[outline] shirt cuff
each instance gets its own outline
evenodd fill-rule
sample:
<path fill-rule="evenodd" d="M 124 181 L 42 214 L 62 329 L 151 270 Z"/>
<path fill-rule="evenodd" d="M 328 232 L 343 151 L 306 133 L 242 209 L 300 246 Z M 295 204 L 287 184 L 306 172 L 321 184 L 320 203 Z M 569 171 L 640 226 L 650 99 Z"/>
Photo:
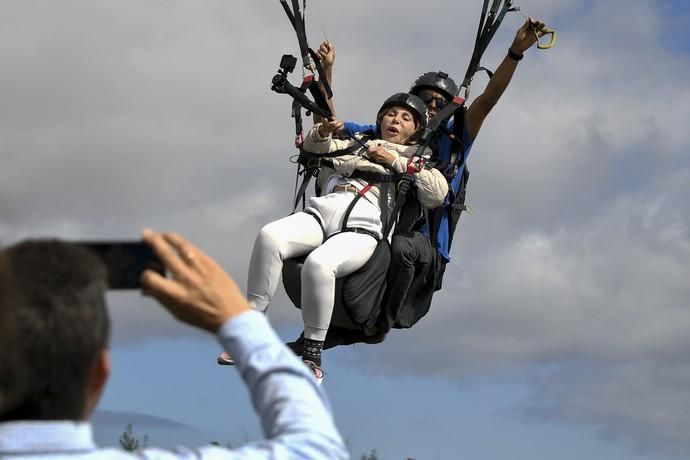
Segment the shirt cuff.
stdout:
<path fill-rule="evenodd" d="M 252 351 L 265 346 L 277 343 L 282 344 L 275 332 L 270 325 L 265 315 L 255 310 L 249 310 L 238 315 L 226 321 L 219 329 L 217 333 L 217 338 L 226 351 L 228 351 L 237 364 L 246 362 Z"/>
<path fill-rule="evenodd" d="M 249 310 L 227 321 L 221 327 L 218 332 L 217 337 L 224 350 L 230 353 L 238 370 L 247 384 L 252 387 L 263 376 L 276 373 L 298 375 L 310 381 L 314 380 L 311 372 L 279 338 L 269 323 L 265 315 L 255 310 Z"/>

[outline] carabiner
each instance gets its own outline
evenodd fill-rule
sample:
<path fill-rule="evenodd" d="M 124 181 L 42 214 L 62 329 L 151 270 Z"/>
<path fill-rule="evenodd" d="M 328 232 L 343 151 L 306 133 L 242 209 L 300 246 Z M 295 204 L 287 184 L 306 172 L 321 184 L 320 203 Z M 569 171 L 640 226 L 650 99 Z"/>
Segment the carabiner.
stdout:
<path fill-rule="evenodd" d="M 537 48 L 542 50 L 551 48 L 555 45 L 557 36 L 556 30 L 552 29 L 547 29 L 542 30 L 541 34 L 534 32 L 537 36 Z M 542 43 L 541 38 L 548 35 L 552 36 L 551 37 L 548 43 Z"/>
<path fill-rule="evenodd" d="M 541 31 L 541 35 L 537 32 L 532 23 L 530 21 L 530 27 L 534 32 L 537 39 L 537 48 L 543 50 L 552 48 L 556 42 L 557 34 L 555 29 L 546 28 Z M 519 6 L 511 7 L 509 11 L 514 11 L 520 13 L 527 22 L 530 19 L 527 17 Z M 547 35 L 550 35 L 551 37 L 548 43 L 543 43 L 539 40 L 543 37 Z"/>

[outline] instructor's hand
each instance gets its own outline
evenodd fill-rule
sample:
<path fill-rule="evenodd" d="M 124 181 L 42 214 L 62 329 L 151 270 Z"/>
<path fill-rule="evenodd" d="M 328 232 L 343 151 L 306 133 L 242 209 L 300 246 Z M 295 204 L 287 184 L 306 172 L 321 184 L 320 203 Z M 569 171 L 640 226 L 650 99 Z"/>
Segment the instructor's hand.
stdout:
<path fill-rule="evenodd" d="M 546 26 L 544 20 L 529 18 L 517 32 L 513 42 L 511 45 L 511 49 L 516 53 L 521 54 L 523 53 L 537 42 L 539 37 L 546 33 Z"/>
<path fill-rule="evenodd" d="M 148 229 L 142 233 L 142 238 L 156 253 L 170 274 L 170 279 L 148 269 L 142 275 L 141 280 L 144 295 L 153 297 L 166 307 L 178 320 L 215 333 L 225 321 L 251 308 L 231 277 L 211 258 L 194 245 L 175 233 L 160 234 Z"/>

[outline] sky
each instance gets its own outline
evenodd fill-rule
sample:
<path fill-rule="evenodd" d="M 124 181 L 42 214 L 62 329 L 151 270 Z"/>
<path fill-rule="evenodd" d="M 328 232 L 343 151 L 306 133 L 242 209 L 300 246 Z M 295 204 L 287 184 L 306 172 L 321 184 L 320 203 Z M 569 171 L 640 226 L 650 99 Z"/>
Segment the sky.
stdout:
<path fill-rule="evenodd" d="M 527 15 L 543 18 L 559 32 L 556 46 L 549 51 L 529 50 L 500 102 L 486 121 L 472 149 L 467 200 L 474 212 L 461 218 L 442 291 L 436 294 L 430 313 L 412 329 L 392 332 L 383 344 L 340 347 L 324 353 L 325 383 L 338 424 L 355 458 L 375 448 L 383 459 L 518 459 L 671 460 L 690 457 L 690 173 L 690 8 L 683 0 L 571 1 L 524 0 L 517 3 Z M 290 213 L 295 170 L 290 98 L 269 91 L 282 54 L 298 54 L 297 42 L 279 2 L 238 0 L 3 0 L 0 18 L 0 240 L 5 245 L 29 237 L 58 237 L 66 239 L 137 239 L 142 227 L 178 231 L 217 259 L 244 287 L 251 245 L 261 225 Z M 128 422 L 153 445 L 200 445 L 213 441 L 236 446 L 262 436 L 236 371 L 214 363 L 220 348 L 212 336 L 175 322 L 160 306 L 134 292 L 110 293 L 113 374 L 94 420 L 99 444 L 114 445 Z M 339 118 L 370 122 L 383 99 L 407 88 L 418 74 L 441 69 L 461 80 L 471 53 L 482 2 L 359 0 L 344 2 L 313 0 L 307 4 L 307 28 L 312 47 L 327 37 L 337 47 L 333 86 Z M 280 290 L 269 309 L 269 319 L 286 341 L 301 332 L 301 316 Z M 510 13 L 484 56 L 483 65 L 497 67 L 523 18 Z M 488 80 L 477 74 L 471 96 L 479 95 Z"/>

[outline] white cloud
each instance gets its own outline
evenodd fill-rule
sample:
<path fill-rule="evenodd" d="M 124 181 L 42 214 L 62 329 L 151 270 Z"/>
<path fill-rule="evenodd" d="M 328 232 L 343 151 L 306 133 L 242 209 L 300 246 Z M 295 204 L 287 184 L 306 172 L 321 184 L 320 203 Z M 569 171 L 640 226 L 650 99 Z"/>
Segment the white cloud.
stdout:
<path fill-rule="evenodd" d="M 477 212 L 462 218 L 445 284 L 428 317 L 412 330 L 394 334 L 381 346 L 368 348 L 359 364 L 392 373 L 414 370 L 455 379 L 523 373 L 535 393 L 523 407 L 528 415 L 598 425 L 606 435 L 636 440 L 642 449 L 667 453 L 688 450 L 687 383 L 690 222 L 689 188 L 690 63 L 686 50 L 666 41 L 670 20 L 661 2 L 629 1 L 622 10 L 615 2 L 537 2 L 522 5 L 528 15 L 544 15 L 559 31 L 559 43 L 549 52 L 529 51 L 502 101 L 487 121 L 472 153 L 469 201 Z M 282 53 L 296 53 L 296 41 L 279 5 L 259 2 L 75 1 L 59 2 L 5 2 L 0 24 L 0 159 L 0 240 L 7 243 L 26 236 L 55 235 L 67 238 L 135 238 L 142 226 L 179 230 L 219 259 L 242 284 L 253 239 L 261 224 L 290 210 L 294 168 L 288 161 L 293 136 L 288 97 L 270 93 L 269 84 Z M 458 9 L 457 3 L 409 4 L 358 1 L 318 3 L 319 15 L 337 50 L 335 85 L 337 110 L 343 117 L 368 122 L 385 96 L 405 88 L 423 71 L 442 68 L 461 79 L 471 51 L 479 9 Z M 122 341 L 179 333 L 181 329 L 162 311 L 126 295 L 114 299 L 113 311 Z M 483 62 L 495 68 L 522 18 L 510 14 Z M 315 10 L 309 10 L 311 45 L 322 39 Z M 271 315 L 278 325 L 292 314 L 279 307 Z M 476 77 L 472 94 L 479 94 L 486 77 Z"/>
<path fill-rule="evenodd" d="M 635 439 L 642 449 L 659 449 L 665 453 L 687 451 L 687 392 L 687 358 L 690 352 L 688 304 L 690 297 L 690 238 L 688 214 L 676 201 L 636 193 L 609 204 L 589 221 L 548 234 L 539 232 L 525 233 L 496 246 L 479 243 L 474 254 L 447 273 L 445 290 L 438 296 L 428 320 L 417 331 L 391 338 L 392 345 L 378 350 L 371 358 L 374 366 L 396 372 L 408 372 L 410 360 L 416 363 L 415 370 L 463 378 L 517 371 L 527 375 L 535 394 L 525 406 L 526 413 L 539 417 L 549 416 L 602 425 L 605 433 Z M 668 187 L 663 196 L 682 196 L 678 188 Z M 544 375 L 533 370 L 544 367 Z M 406 359 L 396 359 L 401 353 Z"/>

